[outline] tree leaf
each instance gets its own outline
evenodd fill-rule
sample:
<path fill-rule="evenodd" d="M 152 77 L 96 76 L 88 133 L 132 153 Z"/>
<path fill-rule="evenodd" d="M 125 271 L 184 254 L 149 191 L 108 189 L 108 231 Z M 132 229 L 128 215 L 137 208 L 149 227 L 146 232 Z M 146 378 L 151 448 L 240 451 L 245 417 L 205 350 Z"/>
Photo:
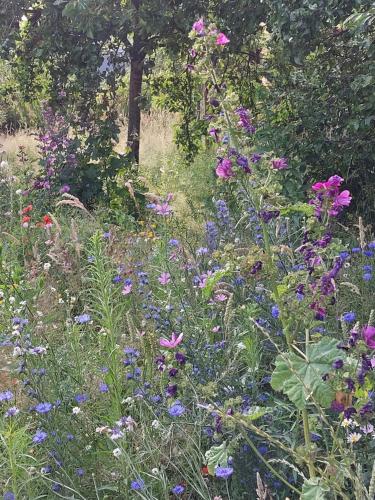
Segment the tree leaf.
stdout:
<path fill-rule="evenodd" d="M 331 370 L 333 361 L 341 357 L 343 352 L 336 348 L 339 340 L 324 338 L 316 344 L 306 346 L 306 359 L 294 353 L 286 353 L 278 355 L 275 362 L 276 366 L 271 379 L 271 385 L 275 390 L 284 392 L 295 405 L 298 409 L 303 409 L 310 400 L 312 395 L 317 402 L 324 407 L 329 407 L 334 397 L 334 392 L 327 382 L 323 381 L 322 377 Z"/>
<path fill-rule="evenodd" d="M 205 455 L 207 462 L 207 467 L 210 474 L 214 475 L 216 466 L 223 466 L 227 465 L 228 457 L 228 452 L 225 440 L 220 446 L 213 446 L 208 450 L 206 451 Z"/>

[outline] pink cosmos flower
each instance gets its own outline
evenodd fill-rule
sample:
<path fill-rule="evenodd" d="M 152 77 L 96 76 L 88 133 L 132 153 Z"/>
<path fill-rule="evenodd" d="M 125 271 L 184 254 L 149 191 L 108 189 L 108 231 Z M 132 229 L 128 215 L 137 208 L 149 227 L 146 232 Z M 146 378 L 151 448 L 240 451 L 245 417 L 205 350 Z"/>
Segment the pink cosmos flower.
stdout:
<path fill-rule="evenodd" d="M 159 342 L 162 347 L 171 348 L 173 349 L 174 348 L 178 346 L 182 341 L 183 337 L 183 333 L 181 333 L 177 338 L 175 332 L 173 332 L 170 340 L 164 338 L 160 338 L 159 341 Z"/>
<path fill-rule="evenodd" d="M 192 29 L 198 34 L 203 34 L 205 28 L 204 21 L 201 17 L 199 20 L 193 23 Z"/>
<path fill-rule="evenodd" d="M 168 272 L 164 272 L 159 276 L 158 280 L 161 285 L 165 285 L 169 283 L 170 281 L 171 276 L 170 275 Z"/>
<path fill-rule="evenodd" d="M 367 325 L 369 326 L 364 327 L 362 332 L 363 338 L 367 346 L 372 349 L 375 349 L 375 327 L 371 326 Z"/>
<path fill-rule="evenodd" d="M 228 44 L 230 41 L 226 36 L 224 33 L 219 33 L 217 36 L 216 41 L 216 45 L 221 46 Z"/>
<path fill-rule="evenodd" d="M 232 164 L 231 160 L 225 158 L 221 160 L 220 160 L 216 168 L 216 172 L 217 176 L 222 178 L 226 178 L 226 179 L 234 176 L 234 173 L 232 169 Z"/>
<path fill-rule="evenodd" d="M 132 284 L 128 284 L 123 287 L 122 292 L 123 295 L 127 295 L 131 293 L 132 289 Z"/>
<path fill-rule="evenodd" d="M 276 170 L 282 170 L 288 168 L 288 162 L 286 158 L 282 157 L 283 158 L 277 158 L 273 160 L 272 161 L 272 168 Z"/>

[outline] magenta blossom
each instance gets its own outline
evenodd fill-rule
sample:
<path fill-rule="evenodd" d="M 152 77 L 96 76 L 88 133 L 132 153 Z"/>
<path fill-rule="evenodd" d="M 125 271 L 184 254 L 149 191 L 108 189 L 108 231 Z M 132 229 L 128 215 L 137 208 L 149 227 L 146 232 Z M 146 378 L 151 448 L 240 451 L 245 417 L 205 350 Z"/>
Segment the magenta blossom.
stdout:
<path fill-rule="evenodd" d="M 170 348 L 172 349 L 178 346 L 182 341 L 183 337 L 183 333 L 181 333 L 177 338 L 175 332 L 173 332 L 170 340 L 164 338 L 160 338 L 159 341 L 160 345 L 163 347 Z"/>
<path fill-rule="evenodd" d="M 198 34 L 203 34 L 205 29 L 205 26 L 204 21 L 202 18 L 193 23 L 192 29 Z"/>
<path fill-rule="evenodd" d="M 272 161 L 272 168 L 276 170 L 282 170 L 288 168 L 288 162 L 286 158 L 282 157 L 283 158 L 277 158 L 273 160 Z"/>
<path fill-rule="evenodd" d="M 333 175 L 335 176 L 332 176 L 326 181 L 316 183 L 312 186 L 312 190 L 317 191 L 324 191 L 336 188 L 340 186 L 344 180 L 344 179 L 337 175 Z"/>
<path fill-rule="evenodd" d="M 375 349 L 375 327 L 368 325 L 364 327 L 362 332 L 363 338 L 367 346 L 372 349 Z"/>
<path fill-rule="evenodd" d="M 216 45 L 221 46 L 223 46 L 229 43 L 230 41 L 226 36 L 224 33 L 219 33 L 217 36 L 216 41 Z"/>
<path fill-rule="evenodd" d="M 155 205 L 154 210 L 157 215 L 166 216 L 171 215 L 172 213 L 172 209 L 168 202 L 163 202 L 163 203 Z"/>
<path fill-rule="evenodd" d="M 169 283 L 170 281 L 171 276 L 170 275 L 168 272 L 164 272 L 159 276 L 158 280 L 161 285 L 165 285 Z"/>
<path fill-rule="evenodd" d="M 229 178 L 234 176 L 234 173 L 232 169 L 232 161 L 226 158 L 222 159 L 221 159 L 217 165 L 216 169 L 216 173 L 218 177 L 225 178 Z"/>

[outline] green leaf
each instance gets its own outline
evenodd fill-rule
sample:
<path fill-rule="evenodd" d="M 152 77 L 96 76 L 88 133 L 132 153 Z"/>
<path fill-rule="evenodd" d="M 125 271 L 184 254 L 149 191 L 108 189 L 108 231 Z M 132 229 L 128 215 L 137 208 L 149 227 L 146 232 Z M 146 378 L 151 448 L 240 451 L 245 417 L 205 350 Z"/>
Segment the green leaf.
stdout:
<path fill-rule="evenodd" d="M 214 475 L 216 467 L 220 465 L 225 466 L 228 460 L 228 452 L 225 440 L 220 446 L 213 446 L 208 450 L 206 451 L 205 455 L 207 462 L 207 467 L 210 475 Z"/>
<path fill-rule="evenodd" d="M 305 480 L 302 490 L 301 500 L 326 500 L 327 498 L 325 494 L 327 492 L 329 492 L 329 490 L 326 486 L 322 484 L 321 478 L 315 478 L 313 479 Z"/>
<path fill-rule="evenodd" d="M 266 407 L 262 407 L 257 406 L 250 408 L 246 414 L 242 414 L 241 417 L 243 420 L 254 421 L 260 418 L 271 411 L 271 409 Z"/>
<path fill-rule="evenodd" d="M 213 291 L 216 284 L 225 276 L 229 274 L 229 270 L 218 270 L 211 276 L 207 278 L 205 285 L 203 289 L 203 294 L 204 298 L 208 299 L 211 295 Z"/>
<path fill-rule="evenodd" d="M 308 204 L 309 203 L 304 203 L 300 202 L 281 209 L 280 214 L 285 216 L 295 212 L 304 214 L 307 216 L 312 216 L 314 213 L 314 208 L 313 206 Z"/>
<path fill-rule="evenodd" d="M 322 376 L 329 372 L 332 368 L 332 364 L 337 358 L 342 357 L 342 352 L 337 349 L 338 340 L 325 338 L 315 344 L 306 346 L 306 359 L 294 353 L 286 353 L 278 355 L 275 362 L 275 369 L 272 375 L 271 384 L 274 390 L 281 391 L 288 396 L 291 401 L 295 404 L 297 408 L 303 409 L 310 400 L 312 395 L 317 402 L 324 407 L 329 407 L 334 397 L 334 392 L 327 382 L 322 380 Z"/>

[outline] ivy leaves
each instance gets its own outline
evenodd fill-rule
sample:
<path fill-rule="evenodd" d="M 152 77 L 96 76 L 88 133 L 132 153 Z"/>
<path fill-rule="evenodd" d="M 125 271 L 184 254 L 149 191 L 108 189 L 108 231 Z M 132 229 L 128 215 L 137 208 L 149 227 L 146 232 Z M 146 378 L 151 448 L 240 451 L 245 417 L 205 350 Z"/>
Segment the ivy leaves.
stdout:
<path fill-rule="evenodd" d="M 295 405 L 299 409 L 304 409 L 308 403 L 314 400 L 325 408 L 330 406 L 335 394 L 330 385 L 321 378 L 331 370 L 333 361 L 342 356 L 342 352 L 336 347 L 338 342 L 336 339 L 323 338 L 320 342 L 306 347 L 306 353 L 305 357 L 292 352 L 278 355 L 275 362 L 275 369 L 272 375 L 271 381 L 271 385 L 275 390 L 284 392 Z"/>

